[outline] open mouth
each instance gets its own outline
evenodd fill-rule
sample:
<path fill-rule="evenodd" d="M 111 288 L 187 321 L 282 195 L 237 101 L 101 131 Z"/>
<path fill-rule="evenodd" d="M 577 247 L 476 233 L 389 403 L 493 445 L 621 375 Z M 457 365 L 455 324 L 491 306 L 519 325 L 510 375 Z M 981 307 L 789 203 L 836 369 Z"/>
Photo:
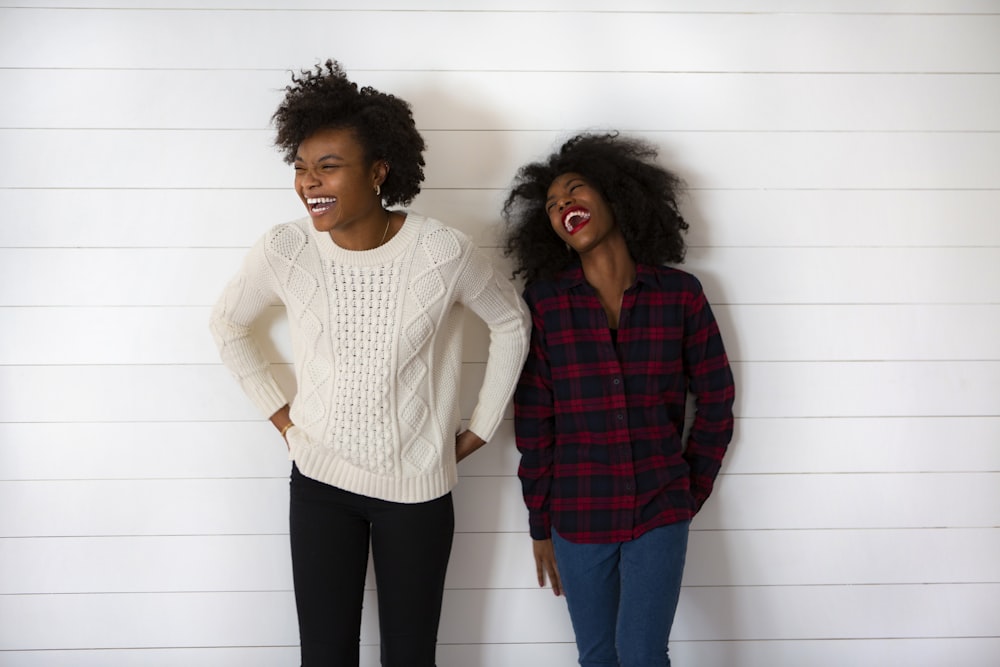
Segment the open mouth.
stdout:
<path fill-rule="evenodd" d="M 567 232 L 571 235 L 575 233 L 589 222 L 591 215 L 590 211 L 582 207 L 577 207 L 568 208 L 563 214 L 562 219 L 562 223 Z"/>
<path fill-rule="evenodd" d="M 308 208 L 313 215 L 320 215 L 330 209 L 337 199 L 333 197 L 317 197 L 315 198 L 307 198 L 306 203 Z"/>

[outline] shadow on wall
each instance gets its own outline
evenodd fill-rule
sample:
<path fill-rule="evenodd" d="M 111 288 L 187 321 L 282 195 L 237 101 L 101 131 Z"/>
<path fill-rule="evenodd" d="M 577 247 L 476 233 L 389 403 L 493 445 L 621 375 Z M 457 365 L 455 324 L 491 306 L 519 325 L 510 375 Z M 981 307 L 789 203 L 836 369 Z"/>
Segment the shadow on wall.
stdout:
<path fill-rule="evenodd" d="M 727 483 L 723 473 L 716 481 L 715 490 L 692 523 L 684 582 L 673 633 L 681 641 L 692 640 L 694 644 L 681 644 L 672 654 L 698 653 L 694 646 L 703 641 L 713 641 L 711 655 L 716 664 L 728 665 L 739 664 L 738 647 L 728 639 L 739 638 L 742 634 L 737 626 L 738 618 L 735 608 L 738 602 L 733 595 L 733 573 L 725 530 L 716 530 L 719 516 L 725 515 L 726 508 L 717 488 Z M 712 247 L 689 247 L 685 263 L 678 267 L 693 274 L 700 280 L 719 326 L 730 363 L 740 358 L 740 343 L 728 311 L 725 285 L 715 274 L 699 268 L 699 259 L 712 252 Z M 708 239 L 712 235 L 704 228 L 711 225 L 700 212 L 696 195 L 688 193 L 682 202 L 682 213 L 692 229 L 697 227 L 700 239 Z M 733 365 L 736 387 L 736 406 L 744 389 L 737 364 Z M 686 427 L 693 420 L 695 405 L 689 400 Z M 660 162 L 672 168 L 672 162 L 661 148 Z M 732 449 L 739 441 L 735 430 L 727 458 L 732 456 Z M 735 429 L 740 426 L 737 419 Z"/>

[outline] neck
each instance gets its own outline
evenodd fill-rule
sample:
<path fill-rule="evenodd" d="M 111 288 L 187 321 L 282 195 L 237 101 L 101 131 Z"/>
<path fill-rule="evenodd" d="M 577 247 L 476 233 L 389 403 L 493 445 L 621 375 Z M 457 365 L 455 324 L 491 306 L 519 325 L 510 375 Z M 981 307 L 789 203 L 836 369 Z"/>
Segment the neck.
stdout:
<path fill-rule="evenodd" d="M 379 207 L 373 214 L 343 230 L 328 232 L 336 245 L 346 250 L 359 251 L 372 250 L 384 244 L 390 237 L 390 229 L 392 225 L 392 217 L 390 212 Z"/>
<path fill-rule="evenodd" d="M 635 263 L 628 251 L 623 238 L 619 237 L 607 240 L 581 256 L 582 267 L 587 281 L 595 290 L 607 317 L 609 328 L 618 329 L 622 302 L 625 291 L 634 283 L 636 274 Z"/>
<path fill-rule="evenodd" d="M 624 238 L 619 236 L 608 240 L 585 254 L 581 254 L 581 263 L 584 274 L 588 282 L 600 291 L 610 290 L 622 293 L 634 283 L 636 274 L 635 262 L 628 251 Z"/>

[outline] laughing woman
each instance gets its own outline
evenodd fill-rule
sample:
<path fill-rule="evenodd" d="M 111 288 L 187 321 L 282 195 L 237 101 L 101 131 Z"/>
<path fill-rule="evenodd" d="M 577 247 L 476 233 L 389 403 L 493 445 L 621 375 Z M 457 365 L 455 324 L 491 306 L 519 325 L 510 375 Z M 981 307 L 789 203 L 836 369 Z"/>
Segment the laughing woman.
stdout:
<path fill-rule="evenodd" d="M 290 484 L 290 541 L 303 666 L 357 665 L 365 578 L 370 544 L 377 586 L 382 666 L 433 667 L 445 576 L 452 543 L 454 516 L 451 491 L 457 482 L 457 463 L 492 438 L 512 394 L 527 351 L 528 320 L 519 295 L 465 235 L 435 220 L 385 206 L 406 205 L 421 189 L 424 144 L 405 101 L 349 81 L 338 62 L 295 74 L 275 115 L 276 143 L 294 169 L 294 187 L 309 216 L 273 227 L 255 244 L 212 311 L 211 328 L 223 360 L 254 404 L 285 439 L 293 463 Z M 487 323 L 491 339 L 484 380 L 467 430 L 461 430 L 459 407 L 463 305 Z M 253 325 L 274 304 L 283 304 L 288 315 L 298 389 L 290 404 L 252 338 Z"/>
<path fill-rule="evenodd" d="M 519 468 L 540 586 L 550 579 L 555 594 L 565 593 L 581 663 L 585 667 L 669 667 L 668 640 L 680 590 L 690 520 L 708 498 L 732 433 L 734 384 L 718 327 L 697 278 L 665 264 L 683 260 L 686 224 L 677 208 L 678 179 L 655 163 L 656 150 L 641 141 L 610 135 L 578 135 L 545 161 L 522 167 L 503 209 L 508 226 L 505 250 L 526 280 L 525 298 L 534 321 L 528 358 L 515 397 L 516 441 L 523 458 Z M 697 397 L 697 413 L 686 442 L 682 442 L 687 392 Z"/>

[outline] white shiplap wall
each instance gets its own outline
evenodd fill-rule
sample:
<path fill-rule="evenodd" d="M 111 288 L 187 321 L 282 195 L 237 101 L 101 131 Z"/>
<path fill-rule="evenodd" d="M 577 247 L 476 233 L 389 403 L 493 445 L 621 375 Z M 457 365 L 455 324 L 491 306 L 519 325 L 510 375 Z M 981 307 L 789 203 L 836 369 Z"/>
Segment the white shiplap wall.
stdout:
<path fill-rule="evenodd" d="M 270 225 L 301 215 L 267 125 L 290 70 L 336 56 L 357 80 L 409 99 L 429 146 L 426 188 L 412 208 L 446 220 L 494 248 L 500 203 L 517 165 L 543 155 L 576 129 L 618 128 L 648 137 L 689 183 L 689 268 L 702 278 L 718 314 L 739 381 L 737 434 L 716 494 L 696 521 L 672 651 L 677 665 L 764 667 L 838 666 L 995 667 L 1000 648 L 1000 3 L 995 0 L 666 0 L 430 1 L 208 0 L 168 1 L 4 0 L 0 4 L 0 388 L 0 665 L 15 667 L 291 665 L 298 659 L 286 536 L 288 465 L 280 442 L 221 368 L 206 328 L 208 309 L 249 245 Z M 510 422 L 491 446 L 461 466 L 456 539 L 438 652 L 441 667 L 569 666 L 576 662 L 564 602 L 535 587 Z M 291 386 L 284 322 L 275 310 L 269 354 Z M 481 377 L 485 331 L 473 325 L 466 349 L 468 383 Z M 366 608 L 364 665 L 378 664 L 373 596 Z"/>

